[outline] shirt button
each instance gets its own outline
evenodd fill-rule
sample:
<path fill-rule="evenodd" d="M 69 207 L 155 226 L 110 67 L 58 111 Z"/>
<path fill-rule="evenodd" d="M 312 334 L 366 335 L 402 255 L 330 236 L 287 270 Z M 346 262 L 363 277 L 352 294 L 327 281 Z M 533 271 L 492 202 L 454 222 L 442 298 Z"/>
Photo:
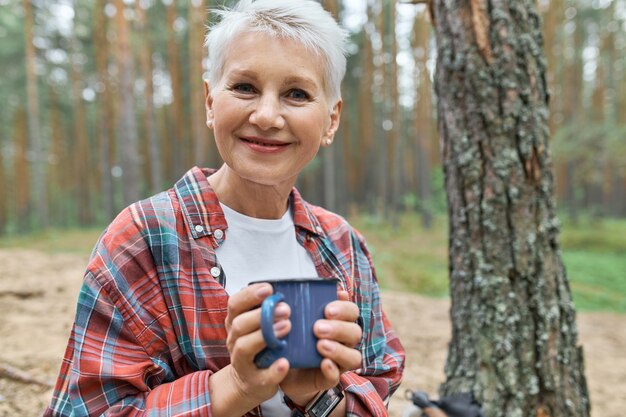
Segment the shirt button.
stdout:
<path fill-rule="evenodd" d="M 220 229 L 216 229 L 214 232 L 214 237 L 219 240 L 223 239 L 224 236 L 224 232 Z"/>
<path fill-rule="evenodd" d="M 322 234 L 323 232 L 323 230 L 321 226 L 317 226 L 316 229 L 317 233 Z"/>
<path fill-rule="evenodd" d="M 210 269 L 210 273 L 213 277 L 218 278 L 220 275 L 221 271 L 219 267 L 215 266 Z"/>
<path fill-rule="evenodd" d="M 204 227 L 201 225 L 196 225 L 194 229 L 195 229 L 196 232 L 201 233 L 204 231 Z"/>

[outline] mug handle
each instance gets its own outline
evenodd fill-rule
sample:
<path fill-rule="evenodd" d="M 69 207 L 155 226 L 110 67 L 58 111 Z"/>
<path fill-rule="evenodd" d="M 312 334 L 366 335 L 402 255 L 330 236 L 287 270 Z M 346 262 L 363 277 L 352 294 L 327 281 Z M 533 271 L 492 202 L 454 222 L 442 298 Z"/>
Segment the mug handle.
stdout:
<path fill-rule="evenodd" d="M 263 301 L 261 309 L 261 328 L 263 337 L 269 349 L 282 349 L 287 346 L 287 342 L 284 340 L 278 339 L 275 334 L 273 329 L 274 317 L 274 310 L 278 303 L 284 300 L 284 295 L 281 293 L 276 293 L 270 296 L 269 296 Z"/>

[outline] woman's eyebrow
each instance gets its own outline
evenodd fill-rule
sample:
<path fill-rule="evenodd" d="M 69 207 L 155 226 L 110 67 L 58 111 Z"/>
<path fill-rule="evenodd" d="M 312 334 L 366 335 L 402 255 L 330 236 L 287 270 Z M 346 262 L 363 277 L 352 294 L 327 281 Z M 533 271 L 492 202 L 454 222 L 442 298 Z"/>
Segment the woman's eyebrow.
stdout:
<path fill-rule="evenodd" d="M 248 78 L 254 80 L 258 80 L 258 74 L 254 71 L 243 69 L 234 69 L 231 71 L 229 71 L 227 75 L 230 77 L 243 77 Z"/>
<path fill-rule="evenodd" d="M 314 80 L 308 77 L 298 76 L 289 76 L 284 80 L 283 84 L 286 85 L 304 85 L 305 87 L 312 88 L 316 88 L 318 87 L 318 83 Z"/>

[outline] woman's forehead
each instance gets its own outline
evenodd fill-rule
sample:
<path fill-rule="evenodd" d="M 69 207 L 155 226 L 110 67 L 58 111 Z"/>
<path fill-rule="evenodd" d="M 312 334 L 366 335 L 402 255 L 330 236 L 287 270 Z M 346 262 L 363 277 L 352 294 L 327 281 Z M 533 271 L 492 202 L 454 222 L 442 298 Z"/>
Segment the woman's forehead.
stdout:
<path fill-rule="evenodd" d="M 317 54 L 299 42 L 285 38 L 274 37 L 264 34 L 249 32 L 232 41 L 225 56 L 222 76 L 238 75 L 253 78 L 258 78 L 269 73 L 280 73 L 287 82 L 296 81 L 304 82 L 323 83 L 324 75 L 323 66 Z"/>

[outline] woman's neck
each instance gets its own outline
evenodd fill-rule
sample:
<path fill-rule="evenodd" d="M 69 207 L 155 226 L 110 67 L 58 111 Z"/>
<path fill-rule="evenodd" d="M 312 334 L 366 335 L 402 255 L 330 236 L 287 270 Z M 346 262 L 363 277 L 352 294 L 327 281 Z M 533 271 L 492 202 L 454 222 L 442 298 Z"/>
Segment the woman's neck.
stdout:
<path fill-rule="evenodd" d="M 232 209 L 242 214 L 252 217 L 263 219 L 278 219 L 282 217 L 288 208 L 288 199 L 295 181 L 295 179 L 275 185 L 270 185 L 260 184 L 248 179 L 239 176 L 225 164 L 207 179 L 216 194 L 220 202 Z"/>

